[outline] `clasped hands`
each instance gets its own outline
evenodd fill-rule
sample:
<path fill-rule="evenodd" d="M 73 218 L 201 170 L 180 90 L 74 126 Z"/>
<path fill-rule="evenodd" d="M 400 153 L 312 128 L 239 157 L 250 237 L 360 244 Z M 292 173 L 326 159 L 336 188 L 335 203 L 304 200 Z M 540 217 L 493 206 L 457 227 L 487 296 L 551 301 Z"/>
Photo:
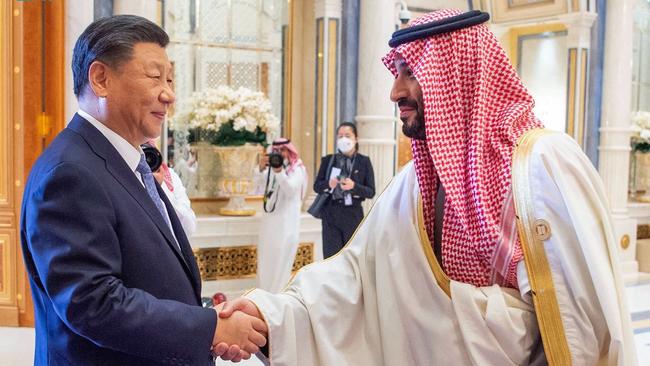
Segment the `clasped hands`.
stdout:
<path fill-rule="evenodd" d="M 238 298 L 238 299 L 219 304 L 216 308 L 218 315 L 217 327 L 213 341 L 212 354 L 217 357 L 234 362 L 238 362 L 244 359 L 248 359 L 266 345 L 268 330 L 266 324 L 262 319 L 261 315 L 255 304 L 246 298 Z"/>

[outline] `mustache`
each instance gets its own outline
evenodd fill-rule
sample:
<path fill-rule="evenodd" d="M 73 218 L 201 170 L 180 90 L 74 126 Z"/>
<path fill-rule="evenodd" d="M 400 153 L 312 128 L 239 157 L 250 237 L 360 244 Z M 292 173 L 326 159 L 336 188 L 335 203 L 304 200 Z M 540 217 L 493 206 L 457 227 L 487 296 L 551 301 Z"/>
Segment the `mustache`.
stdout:
<path fill-rule="evenodd" d="M 412 99 L 402 98 L 397 101 L 398 108 L 399 107 L 410 107 L 416 109 L 417 109 L 418 105 L 417 101 Z"/>

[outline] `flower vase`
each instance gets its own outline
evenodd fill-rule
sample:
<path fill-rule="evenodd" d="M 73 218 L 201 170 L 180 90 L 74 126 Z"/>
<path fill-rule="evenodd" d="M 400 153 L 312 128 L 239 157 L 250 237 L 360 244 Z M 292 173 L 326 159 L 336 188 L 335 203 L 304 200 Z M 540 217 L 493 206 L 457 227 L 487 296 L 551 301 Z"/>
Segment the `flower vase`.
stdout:
<path fill-rule="evenodd" d="M 258 164 L 258 155 L 263 151 L 259 145 L 247 145 L 241 146 L 230 147 L 220 146 L 216 146 L 215 149 L 217 160 L 221 169 L 217 182 L 218 189 L 229 197 L 228 204 L 219 210 L 219 214 L 227 216 L 253 216 L 257 212 L 246 204 L 245 198 L 251 190 L 253 186 L 253 178 L 254 170 Z"/>
<path fill-rule="evenodd" d="M 632 166 L 633 190 L 634 200 L 641 202 L 650 203 L 650 152 L 634 151 Z"/>
<path fill-rule="evenodd" d="M 196 155 L 196 159 L 198 167 L 196 171 L 196 192 L 195 197 L 206 198 L 217 197 L 219 188 L 218 185 L 218 178 L 221 174 L 221 167 L 217 155 L 217 151 L 218 147 L 206 142 L 199 142 L 191 145 L 191 149 Z"/>

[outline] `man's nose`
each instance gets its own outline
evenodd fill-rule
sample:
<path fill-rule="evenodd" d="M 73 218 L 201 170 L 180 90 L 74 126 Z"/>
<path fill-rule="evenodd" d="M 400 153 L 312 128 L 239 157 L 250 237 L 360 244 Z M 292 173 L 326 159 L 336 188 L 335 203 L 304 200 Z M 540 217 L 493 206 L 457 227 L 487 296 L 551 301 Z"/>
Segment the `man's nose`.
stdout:
<path fill-rule="evenodd" d="M 407 89 L 406 89 L 401 77 L 399 76 L 394 80 L 393 85 L 390 94 L 390 98 L 392 102 L 396 102 L 401 99 L 406 97 L 407 95 Z"/>
<path fill-rule="evenodd" d="M 172 86 L 168 86 L 163 89 L 163 90 L 160 95 L 160 101 L 165 104 L 172 104 L 174 103 L 176 98 L 174 92 L 171 87 Z"/>

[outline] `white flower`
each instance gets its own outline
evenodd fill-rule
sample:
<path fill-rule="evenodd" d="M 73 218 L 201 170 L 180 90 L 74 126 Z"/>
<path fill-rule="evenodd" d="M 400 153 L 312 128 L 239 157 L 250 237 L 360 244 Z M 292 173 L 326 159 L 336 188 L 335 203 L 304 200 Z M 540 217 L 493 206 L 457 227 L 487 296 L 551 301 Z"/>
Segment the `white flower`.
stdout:
<path fill-rule="evenodd" d="M 650 130 L 646 129 L 640 131 L 640 136 L 641 138 L 646 140 L 650 140 Z"/>
<path fill-rule="evenodd" d="M 193 128 L 199 128 L 217 131 L 225 123 L 233 123 L 233 128 L 237 131 L 244 130 L 254 132 L 258 127 L 269 136 L 275 136 L 279 131 L 281 121 L 272 113 L 272 105 L 269 99 L 265 97 L 263 93 L 244 88 L 235 89 L 222 85 L 215 89 L 210 88 L 194 93 L 191 97 L 180 103 L 176 113 L 169 121 L 175 130 L 182 127 Z"/>

